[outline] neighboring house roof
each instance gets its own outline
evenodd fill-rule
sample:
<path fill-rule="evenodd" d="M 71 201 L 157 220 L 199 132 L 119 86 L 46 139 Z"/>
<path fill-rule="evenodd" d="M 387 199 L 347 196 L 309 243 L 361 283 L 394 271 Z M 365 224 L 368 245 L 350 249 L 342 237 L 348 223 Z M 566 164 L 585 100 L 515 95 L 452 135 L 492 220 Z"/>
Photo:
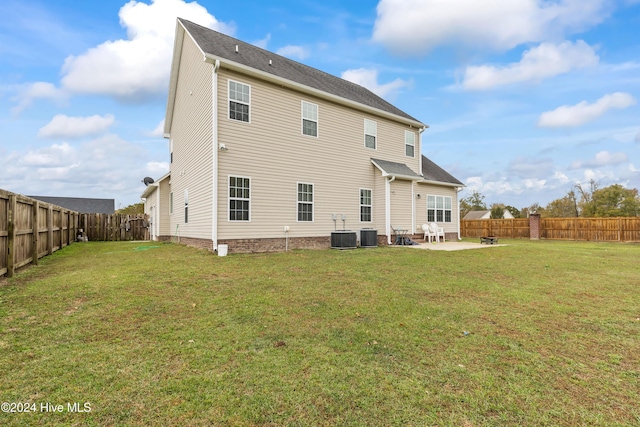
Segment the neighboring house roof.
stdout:
<path fill-rule="evenodd" d="M 371 158 L 371 162 L 383 173 L 383 176 L 395 176 L 401 178 L 418 181 L 417 180 L 422 180 L 422 176 L 416 173 L 407 166 L 406 164 L 377 159 Z"/>
<path fill-rule="evenodd" d="M 470 211 L 464 216 L 463 220 L 470 220 L 489 219 L 491 216 L 491 210 L 479 210 L 475 211 Z M 503 219 L 513 219 L 513 216 L 506 208 L 503 215 Z"/>
<path fill-rule="evenodd" d="M 349 101 L 354 106 L 365 106 L 371 109 L 394 116 L 416 127 L 423 128 L 427 126 L 410 115 L 399 109 L 364 87 L 250 44 L 178 17 L 178 27 L 176 33 L 176 49 L 182 49 L 179 40 L 182 36 L 180 26 L 184 28 L 210 61 L 217 59 L 221 61 L 221 66 L 247 73 L 258 73 L 261 78 L 274 80 L 281 84 L 292 83 L 292 87 L 310 92 L 317 96 L 330 95 L 333 100 Z M 172 68 L 172 82 L 170 90 L 167 114 L 167 118 L 172 118 L 174 82 L 177 77 L 179 64 L 173 63 Z M 171 126 L 170 120 L 166 120 L 165 133 L 169 133 Z"/>
<path fill-rule="evenodd" d="M 466 214 L 463 219 L 464 220 L 472 220 L 487 219 L 490 217 L 491 211 L 489 210 L 479 210 L 475 211 L 471 211 Z"/>
<path fill-rule="evenodd" d="M 464 184 L 450 174 L 435 163 L 423 155 L 422 158 L 422 174 L 425 181 L 437 183 L 442 183 L 449 184 L 453 186 L 464 186 Z"/>
<path fill-rule="evenodd" d="M 81 213 L 92 213 L 113 214 L 115 211 L 115 199 L 109 199 L 85 198 L 61 197 L 39 196 L 27 196 L 29 197 L 44 202 L 49 203 L 74 211 Z"/>

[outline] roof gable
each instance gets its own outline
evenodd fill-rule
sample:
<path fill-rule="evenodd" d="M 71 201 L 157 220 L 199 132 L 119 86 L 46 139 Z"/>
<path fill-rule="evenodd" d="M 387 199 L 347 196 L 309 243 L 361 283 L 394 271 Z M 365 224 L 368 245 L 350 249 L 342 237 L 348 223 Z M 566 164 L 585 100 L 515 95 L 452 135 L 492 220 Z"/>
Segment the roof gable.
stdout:
<path fill-rule="evenodd" d="M 216 59 L 220 59 L 223 67 L 237 64 L 274 78 L 294 83 L 300 86 L 339 98 L 398 117 L 417 127 L 427 127 L 423 123 L 401 110 L 364 87 L 250 44 L 178 17 L 178 29 L 176 33 L 176 43 L 180 38 L 178 33 L 180 25 L 184 28 L 205 55 Z"/>

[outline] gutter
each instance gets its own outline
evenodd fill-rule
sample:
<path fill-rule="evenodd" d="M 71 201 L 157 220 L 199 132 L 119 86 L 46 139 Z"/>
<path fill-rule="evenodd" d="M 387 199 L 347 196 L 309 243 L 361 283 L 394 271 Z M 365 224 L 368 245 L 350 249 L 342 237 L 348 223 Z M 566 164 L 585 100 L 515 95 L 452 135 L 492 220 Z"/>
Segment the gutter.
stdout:
<path fill-rule="evenodd" d="M 390 186 L 391 182 L 395 181 L 396 176 L 389 176 L 385 181 L 385 229 L 387 237 L 387 241 L 388 245 L 391 245 L 391 221 L 390 214 L 391 216 L 390 197 Z"/>

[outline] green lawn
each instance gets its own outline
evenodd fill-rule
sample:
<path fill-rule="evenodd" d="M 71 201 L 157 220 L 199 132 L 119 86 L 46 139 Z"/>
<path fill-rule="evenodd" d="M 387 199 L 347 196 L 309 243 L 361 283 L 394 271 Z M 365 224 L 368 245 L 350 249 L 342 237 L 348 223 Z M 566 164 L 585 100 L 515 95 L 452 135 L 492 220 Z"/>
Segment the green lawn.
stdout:
<path fill-rule="evenodd" d="M 29 404 L 30 413 L 0 413 L 0 425 L 201 426 L 323 426 L 350 425 L 375 426 L 631 426 L 640 424 L 640 293 L 639 245 L 511 240 L 508 246 L 456 252 L 425 251 L 408 248 L 309 251 L 217 257 L 207 252 L 172 244 L 119 242 L 75 244 L 41 260 L 39 266 L 22 270 L 11 280 L 0 280 L 0 402 Z M 63 406 L 63 412 L 46 412 L 47 404 Z M 90 412 L 72 413 L 66 405 L 73 404 Z"/>

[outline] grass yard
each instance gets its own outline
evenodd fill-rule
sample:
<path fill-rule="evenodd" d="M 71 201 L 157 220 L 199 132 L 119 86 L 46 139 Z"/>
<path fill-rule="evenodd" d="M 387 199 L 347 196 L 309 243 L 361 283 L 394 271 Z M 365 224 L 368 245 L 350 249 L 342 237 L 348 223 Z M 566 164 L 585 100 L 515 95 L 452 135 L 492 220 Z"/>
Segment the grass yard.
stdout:
<path fill-rule="evenodd" d="M 83 426 L 379 426 L 631 426 L 640 424 L 640 282 L 638 245 L 601 243 L 502 241 L 510 246 L 453 252 L 427 251 L 404 248 L 310 251 L 217 257 L 207 252 L 173 244 L 116 242 L 75 244 L 41 260 L 39 266 L 23 270 L 12 279 L 0 281 L 0 399 L 22 413 L 0 412 L 0 426 Z"/>

